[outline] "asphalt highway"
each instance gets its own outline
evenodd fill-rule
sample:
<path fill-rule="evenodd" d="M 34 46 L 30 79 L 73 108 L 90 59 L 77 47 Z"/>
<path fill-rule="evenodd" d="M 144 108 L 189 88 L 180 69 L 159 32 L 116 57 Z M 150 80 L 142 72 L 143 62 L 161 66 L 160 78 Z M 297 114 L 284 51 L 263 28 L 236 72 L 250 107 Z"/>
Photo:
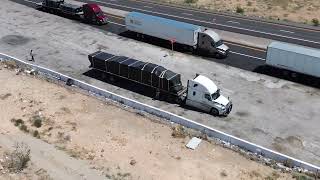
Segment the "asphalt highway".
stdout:
<path fill-rule="evenodd" d="M 311 76 L 295 73 L 295 76 L 290 76 L 287 71 L 275 68 L 270 67 L 265 64 L 266 50 L 235 43 L 229 42 L 225 42 L 230 48 L 230 53 L 228 57 L 224 59 L 220 59 L 209 57 L 200 57 L 203 59 L 238 68 L 245 70 L 263 74 L 303 84 L 309 86 L 320 88 L 319 79 Z M 109 24 L 101 26 L 91 25 L 103 31 L 113 33 L 123 37 L 134 39 L 138 41 L 143 42 L 164 48 L 171 49 L 171 45 L 169 42 L 155 38 L 145 40 L 136 38 L 135 34 L 129 33 L 126 29 L 124 23 L 124 18 L 115 15 L 107 14 L 109 18 Z M 30 7 L 35 8 L 35 3 L 42 0 L 10 0 L 17 3 L 23 4 Z M 191 52 L 184 51 L 184 50 L 176 46 L 174 48 L 175 51 L 179 51 L 183 53 L 193 55 Z"/>
<path fill-rule="evenodd" d="M 209 61 L 213 61 L 227 65 L 239 68 L 250 71 L 255 71 L 261 66 L 265 66 L 265 61 L 266 51 L 262 49 L 255 48 L 229 42 L 224 42 L 231 48 L 230 54 L 227 58 L 223 59 L 219 59 L 207 57 L 202 57 Z M 171 47 L 170 43 L 156 39 L 146 40 L 136 39 L 136 36 L 132 35 L 133 34 L 127 33 L 125 26 L 123 17 L 120 17 L 109 14 L 106 15 L 109 17 L 110 23 L 102 26 L 91 25 L 104 31 L 111 32 L 122 36 L 134 39 L 151 44 L 165 48 L 170 49 Z M 25 5 L 29 7 L 35 8 L 35 3 L 42 1 L 40 0 L 11 0 L 14 2 Z M 186 52 L 182 50 L 178 47 L 174 47 L 175 50 L 186 53 L 192 54 L 190 52 Z"/>
<path fill-rule="evenodd" d="M 135 11 L 153 15 L 177 20 L 212 28 L 254 36 L 266 38 L 280 41 L 302 45 L 316 48 L 320 48 L 320 29 L 318 30 L 306 27 L 289 26 L 289 25 L 268 22 L 250 19 L 246 17 L 242 17 L 212 13 L 210 13 L 194 9 L 171 6 L 157 3 L 151 0 L 144 1 L 136 0 L 89 0 L 91 1 L 78 0 L 84 2 L 92 2 L 107 7 L 129 11 Z"/>

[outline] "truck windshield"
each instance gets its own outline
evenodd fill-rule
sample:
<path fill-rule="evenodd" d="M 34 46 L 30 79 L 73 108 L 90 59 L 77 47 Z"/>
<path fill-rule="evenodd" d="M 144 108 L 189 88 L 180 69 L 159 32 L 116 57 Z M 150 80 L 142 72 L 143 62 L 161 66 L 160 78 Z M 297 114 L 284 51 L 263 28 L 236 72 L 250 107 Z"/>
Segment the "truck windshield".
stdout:
<path fill-rule="evenodd" d="M 218 47 L 222 45 L 223 44 L 223 40 L 220 40 L 216 42 L 217 43 L 212 42 L 212 46 L 214 47 Z"/>
<path fill-rule="evenodd" d="M 98 11 L 97 13 L 96 11 L 96 16 L 98 17 L 103 16 L 103 15 L 102 11 Z"/>
<path fill-rule="evenodd" d="M 211 95 L 212 99 L 215 100 L 220 96 L 220 90 L 219 88 L 216 92 Z"/>

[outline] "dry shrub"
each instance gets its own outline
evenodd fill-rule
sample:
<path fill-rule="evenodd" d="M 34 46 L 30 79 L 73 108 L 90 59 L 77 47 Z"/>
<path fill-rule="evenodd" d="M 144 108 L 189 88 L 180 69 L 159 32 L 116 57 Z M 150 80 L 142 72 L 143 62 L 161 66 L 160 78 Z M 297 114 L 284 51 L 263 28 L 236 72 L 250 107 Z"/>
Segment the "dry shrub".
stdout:
<path fill-rule="evenodd" d="M 176 126 L 172 128 L 172 137 L 177 138 L 185 138 L 187 135 L 187 133 L 183 127 L 184 126 L 178 125 L 180 126 Z"/>
<path fill-rule="evenodd" d="M 2 61 L 2 64 L 4 64 L 6 68 L 7 67 L 9 69 L 14 69 L 18 68 L 18 66 L 15 61 Z"/>
<path fill-rule="evenodd" d="M 14 146 L 14 151 L 10 153 L 5 153 L 4 158 L 3 166 L 11 172 L 19 172 L 23 170 L 27 165 L 27 164 L 30 159 L 30 148 L 26 144 L 22 142 L 23 143 L 16 143 Z"/>

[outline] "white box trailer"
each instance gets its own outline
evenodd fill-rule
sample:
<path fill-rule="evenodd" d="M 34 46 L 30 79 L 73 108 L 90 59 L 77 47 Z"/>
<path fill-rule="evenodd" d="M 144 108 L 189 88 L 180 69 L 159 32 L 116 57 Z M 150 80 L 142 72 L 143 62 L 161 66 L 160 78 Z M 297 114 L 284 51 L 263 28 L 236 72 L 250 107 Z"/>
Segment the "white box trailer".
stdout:
<path fill-rule="evenodd" d="M 317 77 L 320 77 L 320 50 L 312 48 L 291 44 L 279 42 L 273 42 L 268 45 L 266 62 L 268 65 L 283 69 L 289 70 L 309 75 Z"/>
<path fill-rule="evenodd" d="M 201 32 L 201 26 L 194 25 L 182 22 L 175 21 L 159 17 L 147 15 L 142 13 L 132 12 L 127 15 L 126 21 L 127 29 L 133 31 L 167 40 L 174 40 L 179 43 L 184 44 L 191 46 L 197 45 L 198 32 Z"/>
<path fill-rule="evenodd" d="M 141 13 L 137 12 L 131 12 L 126 15 L 125 19 L 126 29 L 137 33 L 155 37 L 166 40 L 185 45 L 192 51 L 196 50 L 202 53 L 217 55 L 222 57 L 226 57 L 228 55 L 229 49 L 223 42 L 220 38 L 218 34 L 213 31 L 214 30 L 204 28 L 204 27 L 187 23 L 164 18 Z"/>

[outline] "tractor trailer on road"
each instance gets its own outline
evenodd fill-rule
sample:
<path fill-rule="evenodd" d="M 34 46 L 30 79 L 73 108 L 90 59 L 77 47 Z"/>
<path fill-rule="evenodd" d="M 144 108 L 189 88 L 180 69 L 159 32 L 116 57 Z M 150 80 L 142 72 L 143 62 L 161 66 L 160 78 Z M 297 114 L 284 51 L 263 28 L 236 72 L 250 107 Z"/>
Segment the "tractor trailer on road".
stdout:
<path fill-rule="evenodd" d="M 98 5 L 93 3 L 84 4 L 80 6 L 72 4 L 66 3 L 62 0 L 43 0 L 42 2 L 38 3 L 37 4 L 37 8 L 51 13 L 62 15 L 72 18 L 76 18 L 88 23 L 91 23 L 101 25 L 106 24 L 108 23 L 108 19 L 104 14 Z"/>
<path fill-rule="evenodd" d="M 232 102 L 227 98 L 220 94 L 220 89 L 215 84 L 215 83 L 208 78 L 202 75 L 197 75 L 194 79 L 188 80 L 187 87 L 184 87 L 181 82 L 181 75 L 171 71 L 159 65 L 141 61 L 135 59 L 122 56 L 117 56 L 100 51 L 98 51 L 89 55 L 88 56 L 90 63 L 90 67 L 100 72 L 104 75 L 107 75 L 110 79 L 114 80 L 117 78 L 124 79 L 137 84 L 151 88 L 158 97 L 164 97 L 173 100 L 178 103 L 186 104 L 188 106 L 196 108 L 212 114 L 213 115 L 218 115 L 227 116 L 232 109 Z"/>
<path fill-rule="evenodd" d="M 227 57 L 229 52 L 229 48 L 223 42 L 218 34 L 212 30 L 200 26 L 173 20 L 155 16 L 145 14 L 137 12 L 131 12 L 126 15 L 125 20 L 126 29 L 142 35 L 146 35 L 166 40 L 173 42 L 178 43 L 189 49 L 190 51 L 205 55 L 212 55 L 220 57 Z"/>
<path fill-rule="evenodd" d="M 279 42 L 273 42 L 268 45 L 267 52 L 266 64 L 272 66 L 282 69 L 288 70 L 320 78 L 320 50 L 312 48 L 291 44 Z"/>

